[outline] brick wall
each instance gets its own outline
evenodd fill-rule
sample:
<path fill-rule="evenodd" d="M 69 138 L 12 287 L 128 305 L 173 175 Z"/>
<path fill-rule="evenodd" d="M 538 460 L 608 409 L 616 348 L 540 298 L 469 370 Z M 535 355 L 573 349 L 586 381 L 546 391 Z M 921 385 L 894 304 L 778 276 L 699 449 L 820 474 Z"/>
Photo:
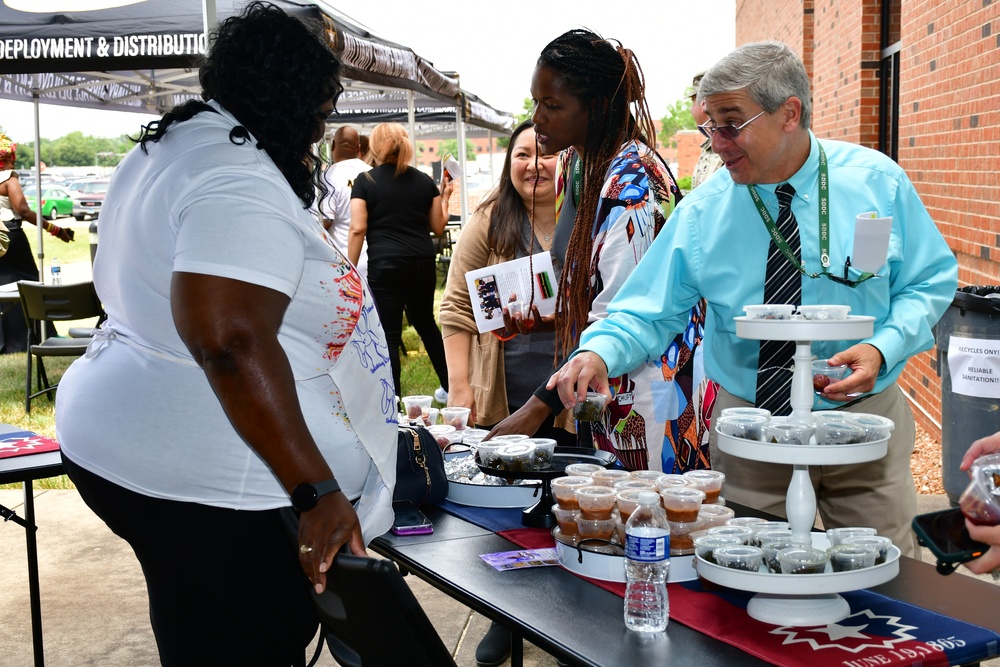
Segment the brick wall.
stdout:
<path fill-rule="evenodd" d="M 799 54 L 804 53 L 804 8 L 802 0 L 736 0 L 736 45 L 757 41 L 774 40 L 786 43 Z"/>
<path fill-rule="evenodd" d="M 893 31 L 901 39 L 898 162 L 907 172 L 959 261 L 959 285 L 1000 285 L 1000 180 L 994 168 L 1000 158 L 1000 3 L 996 0 L 900 0 L 900 21 Z M 736 0 L 736 35 L 738 44 L 767 39 L 784 40 L 803 57 L 813 82 L 814 130 L 818 137 L 833 137 L 877 148 L 879 115 L 880 2 L 876 0 Z M 919 424 L 934 435 L 940 435 L 941 402 L 935 350 L 912 357 L 899 383 L 912 399 Z"/>
<path fill-rule="evenodd" d="M 697 130 L 685 130 L 674 135 L 674 142 L 677 146 L 659 146 L 658 152 L 671 167 L 676 163 L 677 167 L 674 176 L 679 179 L 687 176 L 691 176 L 700 156 L 701 150 L 700 146 L 704 139 L 703 135 Z"/>

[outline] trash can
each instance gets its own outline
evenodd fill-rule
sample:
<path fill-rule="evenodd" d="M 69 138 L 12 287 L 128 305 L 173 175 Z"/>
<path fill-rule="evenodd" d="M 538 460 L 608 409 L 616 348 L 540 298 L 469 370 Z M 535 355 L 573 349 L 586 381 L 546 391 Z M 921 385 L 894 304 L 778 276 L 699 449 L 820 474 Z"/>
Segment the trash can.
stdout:
<path fill-rule="evenodd" d="M 98 243 L 98 221 L 96 217 L 89 226 L 90 248 L 90 254 L 93 267 L 93 265 L 96 255 Z"/>
<path fill-rule="evenodd" d="M 969 286 L 957 290 L 953 302 L 935 327 L 938 373 L 941 378 L 942 400 L 942 467 L 944 488 L 952 506 L 957 506 L 958 500 L 968 483 L 968 474 L 958 468 L 967 448 L 976 440 L 1000 431 L 1000 286 Z"/>

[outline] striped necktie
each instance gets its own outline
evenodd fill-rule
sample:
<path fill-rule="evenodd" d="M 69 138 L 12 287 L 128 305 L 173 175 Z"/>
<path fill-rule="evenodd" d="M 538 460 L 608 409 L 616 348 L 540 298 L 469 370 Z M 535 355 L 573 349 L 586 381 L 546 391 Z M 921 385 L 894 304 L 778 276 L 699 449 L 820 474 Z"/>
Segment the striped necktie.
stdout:
<path fill-rule="evenodd" d="M 755 406 L 770 410 L 772 414 L 781 416 L 791 413 L 790 396 L 792 376 L 792 362 L 795 350 L 795 341 L 761 341 L 760 344 Z M 787 260 L 772 238 L 770 243 L 765 277 L 764 303 L 801 304 L 801 277 L 797 267 Z M 798 227 L 790 206 L 795 192 L 790 184 L 784 183 L 775 190 L 780 205 L 776 226 L 797 259 L 801 257 Z"/>

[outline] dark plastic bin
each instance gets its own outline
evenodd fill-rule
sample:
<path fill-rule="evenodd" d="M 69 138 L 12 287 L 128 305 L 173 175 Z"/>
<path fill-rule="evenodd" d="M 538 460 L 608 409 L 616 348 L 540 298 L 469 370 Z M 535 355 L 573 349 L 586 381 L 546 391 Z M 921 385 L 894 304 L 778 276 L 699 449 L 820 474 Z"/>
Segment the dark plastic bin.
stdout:
<path fill-rule="evenodd" d="M 948 355 L 951 336 L 989 341 L 1000 341 L 1000 286 L 969 286 L 957 290 L 953 302 L 935 327 L 938 373 L 941 378 L 942 402 L 942 468 L 945 491 L 953 506 L 957 506 L 958 499 L 968 484 L 968 474 L 958 468 L 967 448 L 976 440 L 1000 431 L 1000 399 L 953 392 Z"/>

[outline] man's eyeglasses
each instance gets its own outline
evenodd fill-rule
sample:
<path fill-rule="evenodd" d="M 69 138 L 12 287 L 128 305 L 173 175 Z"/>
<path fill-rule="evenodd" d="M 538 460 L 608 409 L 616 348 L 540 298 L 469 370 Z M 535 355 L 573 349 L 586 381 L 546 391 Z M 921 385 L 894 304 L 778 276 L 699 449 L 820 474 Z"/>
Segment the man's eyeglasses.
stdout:
<path fill-rule="evenodd" d="M 716 132 L 724 139 L 728 141 L 734 141 L 739 135 L 742 130 L 755 120 L 766 113 L 766 111 L 762 111 L 739 126 L 733 125 L 716 125 L 711 121 L 698 126 L 698 129 L 702 131 L 705 135 L 712 138 Z"/>

